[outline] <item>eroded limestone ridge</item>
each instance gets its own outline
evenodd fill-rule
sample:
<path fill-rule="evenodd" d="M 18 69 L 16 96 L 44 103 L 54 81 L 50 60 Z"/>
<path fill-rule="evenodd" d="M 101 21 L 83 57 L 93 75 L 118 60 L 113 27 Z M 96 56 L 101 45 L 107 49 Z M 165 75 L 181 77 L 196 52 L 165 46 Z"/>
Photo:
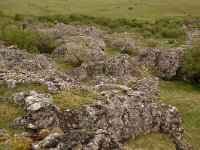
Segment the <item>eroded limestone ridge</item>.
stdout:
<path fill-rule="evenodd" d="M 68 149 L 91 150 L 105 149 L 120 150 L 124 148 L 119 142 L 125 139 L 142 135 L 152 132 L 159 132 L 168 134 L 172 137 L 177 149 L 182 150 L 187 150 L 192 149 L 184 137 L 184 130 L 182 126 L 182 121 L 179 115 L 179 111 L 175 107 L 164 104 L 159 104 L 155 101 L 159 99 L 159 91 L 158 78 L 150 76 L 144 62 L 136 58 L 132 58 L 127 55 L 123 55 L 107 60 L 85 63 L 69 72 L 65 73 L 61 72 L 51 58 L 44 55 L 32 54 L 13 48 L 8 48 L 4 47 L 0 49 L 0 64 L 1 68 L 0 75 L 0 86 L 5 86 L 14 87 L 24 83 L 38 83 L 48 88 L 49 93 L 43 94 L 39 94 L 34 91 L 26 91 L 14 94 L 9 100 L 16 105 L 24 107 L 26 114 L 25 116 L 19 116 L 12 124 L 16 128 L 30 129 L 37 133 L 40 129 L 46 129 L 50 130 L 56 127 L 62 129 L 63 133 L 52 134 L 41 140 L 32 144 L 32 149 L 48 148 L 52 148 L 56 150 L 66 150 Z M 67 91 L 78 88 L 90 92 L 94 91 L 99 92 L 105 98 L 102 100 L 94 99 L 93 103 L 84 105 L 76 109 L 61 109 L 55 102 L 52 95 L 61 91 Z M 81 85 L 79 81 L 88 77 L 92 77 L 95 82 L 91 85 Z"/>

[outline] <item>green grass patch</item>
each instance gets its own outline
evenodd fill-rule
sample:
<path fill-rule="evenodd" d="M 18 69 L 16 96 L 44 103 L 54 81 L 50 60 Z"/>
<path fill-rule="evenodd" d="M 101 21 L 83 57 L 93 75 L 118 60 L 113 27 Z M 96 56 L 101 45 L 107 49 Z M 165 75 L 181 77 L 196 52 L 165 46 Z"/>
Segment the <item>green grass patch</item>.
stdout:
<path fill-rule="evenodd" d="M 0 103 L 0 120 L 3 120 L 0 123 L 0 133 L 4 132 L 5 133 L 20 133 L 25 131 L 23 130 L 17 129 L 13 129 L 12 126 L 13 122 L 16 118 L 20 116 L 24 116 L 25 114 L 24 109 L 21 107 L 15 106 L 7 102 L 6 103 L 4 102 L 5 103 Z"/>
<path fill-rule="evenodd" d="M 84 105 L 93 103 L 94 100 L 103 100 L 106 98 L 102 96 L 101 97 L 100 93 L 96 92 L 92 92 L 84 90 L 76 89 L 72 90 L 66 91 L 62 91 L 57 94 L 53 95 L 54 101 L 61 109 L 78 109 L 82 106 Z"/>
<path fill-rule="evenodd" d="M 151 133 L 144 136 L 140 136 L 134 139 L 130 139 L 122 142 L 125 147 L 125 150 L 157 150 L 175 150 L 175 146 L 172 141 L 172 140 L 169 135 L 158 133 Z"/>
<path fill-rule="evenodd" d="M 116 56 L 119 56 L 120 54 L 120 49 L 118 48 L 107 48 L 105 51 L 105 55 L 107 60 L 112 58 Z"/>
<path fill-rule="evenodd" d="M 180 110 L 180 114 L 183 119 L 186 137 L 190 143 L 194 145 L 196 149 L 200 149 L 200 122 L 200 86 L 192 84 L 190 84 L 180 81 L 162 81 L 160 82 L 161 94 L 161 99 L 158 101 L 160 102 L 168 104 L 175 106 Z"/>
<path fill-rule="evenodd" d="M 54 59 L 54 60 L 56 64 L 57 64 L 60 69 L 60 70 L 64 72 L 69 71 L 77 67 L 80 67 L 80 64 L 77 64 L 75 63 L 62 61 L 61 59 L 57 58 Z"/>
<path fill-rule="evenodd" d="M 28 91 L 33 90 L 39 93 L 48 93 L 48 89 L 38 84 L 18 84 L 20 85 L 16 85 L 18 86 L 14 88 L 8 87 L 0 87 L 0 96 L 5 98 L 7 99 L 11 97 L 14 93 L 16 93 L 24 91 Z"/>

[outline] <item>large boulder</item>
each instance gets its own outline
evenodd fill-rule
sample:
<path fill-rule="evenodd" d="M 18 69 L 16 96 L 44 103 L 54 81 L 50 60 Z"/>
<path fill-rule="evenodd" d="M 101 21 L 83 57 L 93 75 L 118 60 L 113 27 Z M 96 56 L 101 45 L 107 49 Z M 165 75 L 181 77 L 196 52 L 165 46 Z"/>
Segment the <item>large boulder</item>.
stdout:
<path fill-rule="evenodd" d="M 37 130 L 44 129 L 51 129 L 57 127 L 59 123 L 58 116 L 59 110 L 57 106 L 53 103 L 53 101 L 52 97 L 48 94 L 37 94 L 36 92 L 32 91 L 28 92 L 25 92 L 14 94 L 11 100 L 17 105 L 21 106 L 24 105 L 24 108 L 27 113 L 27 114 L 24 118 L 20 117 L 20 119 L 18 118 L 14 121 L 14 125 L 17 126 L 22 126 L 27 129 Z"/>
<path fill-rule="evenodd" d="M 185 46 L 180 48 L 176 48 L 168 50 L 163 50 L 153 49 L 151 48 L 146 51 L 146 56 L 144 59 L 145 62 L 147 66 L 155 70 L 155 71 L 160 78 L 167 79 L 167 80 L 171 79 L 176 76 L 177 72 L 180 68 L 181 66 L 181 62 L 186 50 Z"/>

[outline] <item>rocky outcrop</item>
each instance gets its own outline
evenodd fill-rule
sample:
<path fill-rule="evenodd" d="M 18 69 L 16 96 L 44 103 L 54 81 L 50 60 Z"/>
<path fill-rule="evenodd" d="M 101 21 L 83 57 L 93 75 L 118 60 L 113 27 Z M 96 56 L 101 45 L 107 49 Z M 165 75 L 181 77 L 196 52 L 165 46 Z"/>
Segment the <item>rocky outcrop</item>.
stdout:
<path fill-rule="evenodd" d="M 1 47 L 0 50 L 0 68 L 3 69 L 11 70 L 24 71 L 38 73 L 47 71 L 50 73 L 52 73 L 56 71 L 57 70 L 57 66 L 56 65 L 51 58 L 49 58 L 42 54 L 37 55 L 31 54 L 22 50 L 16 49 L 12 47 L 9 48 L 5 47 Z"/>
<path fill-rule="evenodd" d="M 81 66 L 81 67 L 76 68 L 66 74 L 70 75 L 69 76 L 73 77 L 78 80 L 81 80 L 87 77 L 95 77 L 99 75 L 112 76 L 114 77 L 121 76 L 129 75 L 134 76 L 139 76 L 141 77 L 146 75 L 147 69 L 144 65 L 144 64 L 138 61 L 138 60 L 127 55 L 122 55 L 106 61 L 93 62 L 87 63 L 83 63 Z"/>
<path fill-rule="evenodd" d="M 75 129 L 90 131 L 95 131 L 99 129 L 102 129 L 110 133 L 115 136 L 118 141 L 132 137 L 136 137 L 142 135 L 152 132 L 162 132 L 170 134 L 173 137 L 174 141 L 178 148 L 184 147 L 186 150 L 188 147 L 187 143 L 185 140 L 183 134 L 182 121 L 178 114 L 178 110 L 174 107 L 169 106 L 165 105 L 160 105 L 155 103 L 149 102 L 145 94 L 139 91 L 124 91 L 122 92 L 115 90 L 103 93 L 107 97 L 107 101 L 105 103 L 98 101 L 91 105 L 82 107 L 80 110 L 74 110 L 66 111 L 59 117 L 63 118 L 60 123 L 62 129 L 66 132 L 70 130 Z"/>
<path fill-rule="evenodd" d="M 11 102 L 16 105 L 24 107 L 27 115 L 16 118 L 13 124 L 16 128 L 18 127 L 32 130 L 36 132 L 42 129 L 51 129 L 57 127 L 63 130 L 64 134 L 52 134 L 42 140 L 31 145 L 33 149 L 48 148 L 59 150 L 65 149 L 98 150 L 110 149 L 119 150 L 123 149 L 119 142 L 128 138 L 135 137 L 153 132 L 159 132 L 168 134 L 172 137 L 177 149 L 183 150 L 187 150 L 191 149 L 184 137 L 184 131 L 178 110 L 174 107 L 163 104 L 157 104 L 156 102 L 159 98 L 159 87 L 158 78 L 149 77 L 147 66 L 155 70 L 158 75 L 165 79 L 172 79 L 181 65 L 181 59 L 185 50 L 184 48 L 176 49 L 172 49 L 169 51 L 163 51 L 155 49 L 148 49 L 143 62 L 127 55 L 122 55 L 109 60 L 104 60 L 104 54 L 103 49 L 105 48 L 104 41 L 102 41 L 100 31 L 94 31 L 97 29 L 86 28 L 80 27 L 80 29 L 60 24 L 55 28 L 47 30 L 40 29 L 52 36 L 56 39 L 59 45 L 54 53 L 54 57 L 60 57 L 64 62 L 68 60 L 67 56 L 73 51 L 82 49 L 93 52 L 88 54 L 95 60 L 84 62 L 80 66 L 65 74 L 59 71 L 52 59 L 47 56 L 43 55 L 32 54 L 12 48 L 0 48 L 0 86 L 16 87 L 18 84 L 31 83 L 40 84 L 48 88 L 49 92 L 53 94 L 58 92 L 76 88 L 92 91 L 102 92 L 100 94 L 106 98 L 102 101 L 96 100 L 91 104 L 84 105 L 80 109 L 72 110 L 61 110 L 54 102 L 51 94 L 39 94 L 33 91 L 27 91 L 14 94 L 11 98 Z M 90 76 L 95 80 L 94 85 L 87 86 L 81 85 L 77 82 Z M 136 46 L 130 40 L 125 46 Z"/>
<path fill-rule="evenodd" d="M 71 149 L 78 150 L 102 150 L 107 149 L 118 150 L 122 150 L 122 146 L 116 140 L 112 135 L 102 130 L 99 130 L 92 134 L 87 132 L 74 130 L 71 131 L 67 132 L 64 134 L 53 134 L 49 136 L 45 139 L 39 142 L 32 145 L 33 150 L 34 149 L 45 148 L 53 148 L 56 150 L 66 150 Z"/>
<path fill-rule="evenodd" d="M 27 129 L 37 130 L 44 129 L 51 129 L 58 126 L 58 114 L 59 110 L 57 106 L 53 103 L 53 101 L 52 97 L 48 94 L 37 94 L 36 92 L 32 91 L 30 92 L 24 92 L 15 94 L 12 98 L 11 101 L 17 105 L 21 106 L 24 105 L 24 108 L 27 113 L 25 117 L 23 119 L 22 117 L 18 118 L 14 121 L 14 126 L 17 127 L 21 126 Z"/>
<path fill-rule="evenodd" d="M 102 37 L 103 32 L 99 29 L 94 27 L 80 26 L 71 26 L 60 23 L 53 28 L 41 28 L 37 29 L 41 32 L 44 32 L 50 36 L 56 41 L 57 45 L 56 49 L 54 50 L 53 57 L 60 58 L 63 62 L 66 61 L 70 61 L 74 62 L 78 61 L 83 62 L 90 61 L 94 62 L 95 61 L 100 61 L 105 59 L 104 49 L 105 50 L 106 49 L 106 45 Z"/>
<path fill-rule="evenodd" d="M 148 67 L 154 69 L 158 76 L 161 78 L 169 80 L 176 76 L 178 69 L 180 69 L 181 65 L 181 62 L 184 54 L 187 48 L 183 47 L 181 48 L 176 48 L 168 50 L 149 49 L 146 52 L 146 56 L 144 59 L 144 61 Z"/>

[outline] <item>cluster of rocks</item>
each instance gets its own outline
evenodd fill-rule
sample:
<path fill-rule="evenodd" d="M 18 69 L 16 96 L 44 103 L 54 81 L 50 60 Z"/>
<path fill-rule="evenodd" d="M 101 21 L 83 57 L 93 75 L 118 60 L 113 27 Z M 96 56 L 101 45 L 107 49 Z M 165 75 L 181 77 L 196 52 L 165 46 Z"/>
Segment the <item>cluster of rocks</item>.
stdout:
<path fill-rule="evenodd" d="M 44 32 L 56 40 L 57 46 L 55 50 L 54 49 L 53 57 L 59 58 L 63 61 L 100 61 L 105 59 L 105 56 L 104 51 L 106 47 L 105 43 L 102 37 L 104 32 L 99 29 L 94 27 L 80 26 L 75 27 L 59 23 L 53 28 L 40 28 L 39 30 L 40 32 Z"/>
<path fill-rule="evenodd" d="M 136 137 L 140 135 L 144 135 L 151 132 L 163 132 L 171 135 L 178 149 L 190 149 L 190 147 L 187 143 L 183 135 L 182 121 L 179 115 L 178 110 L 174 107 L 163 104 L 156 104 L 155 101 L 159 98 L 158 79 L 154 78 L 144 78 L 140 83 L 138 90 L 134 90 L 125 86 L 127 88 L 108 89 L 104 90 L 101 94 L 106 97 L 106 101 L 100 101 L 96 100 L 93 104 L 83 106 L 79 109 L 75 110 L 60 110 L 54 103 L 52 97 L 48 94 L 38 94 L 32 91 L 28 92 L 16 93 L 10 100 L 17 105 L 23 105 L 27 113 L 27 114 L 24 118 L 20 117 L 14 121 L 14 125 L 17 127 L 21 126 L 27 129 L 37 130 L 44 129 L 51 129 L 57 127 L 61 128 L 64 132 L 64 134 L 54 134 L 47 137 L 43 140 L 33 144 L 33 149 L 46 148 L 67 149 L 65 147 L 77 149 L 77 145 L 82 147 L 78 149 L 102 149 L 106 148 L 115 149 L 124 149 L 119 143 L 119 141 L 132 137 Z"/>
<path fill-rule="evenodd" d="M 149 76 L 148 68 L 154 69 L 159 76 L 165 79 L 170 79 L 174 77 L 181 65 L 181 59 L 186 51 L 185 47 L 163 51 L 155 49 L 146 49 L 143 59 L 133 58 L 127 55 L 122 55 L 106 61 L 104 56 L 105 42 L 115 46 L 121 42 L 112 42 L 102 36 L 102 31 L 95 28 L 84 27 L 84 26 L 75 27 L 59 24 L 55 27 L 48 30 L 41 28 L 41 32 L 45 32 L 57 40 L 59 46 L 55 50 L 53 57 L 59 57 L 65 61 L 68 59 L 70 53 L 77 50 L 85 50 L 89 52 L 83 57 L 92 56 L 90 62 L 84 62 L 78 67 L 66 73 L 60 72 L 53 59 L 48 56 L 39 54 L 30 54 L 12 47 L 9 48 L 5 47 L 0 47 L 0 87 L 3 86 L 15 87 L 19 84 L 29 83 L 37 83 L 48 88 L 49 93 L 45 94 L 39 94 L 34 91 L 26 91 L 14 94 L 11 98 L 11 102 L 16 105 L 23 107 L 27 114 L 16 118 L 13 124 L 15 128 L 19 128 L 30 129 L 36 132 L 42 129 L 47 129 L 60 128 L 64 133 L 51 134 L 42 140 L 32 144 L 32 149 L 50 148 L 57 150 L 73 149 L 76 150 L 102 150 L 106 149 L 119 150 L 125 149 L 119 142 L 126 139 L 132 138 L 152 132 L 159 132 L 169 134 L 172 138 L 178 150 L 188 150 L 192 149 L 184 137 L 184 130 L 182 126 L 182 121 L 176 108 L 168 105 L 155 103 L 159 98 L 159 82 L 158 78 Z M 55 104 L 51 94 L 56 93 L 60 91 L 72 89 L 73 88 L 79 88 L 90 91 L 96 91 L 101 92 L 101 95 L 105 97 L 105 101 L 94 100 L 93 104 L 87 104 L 76 110 L 65 110 L 61 109 Z M 124 48 L 129 46 L 138 51 L 137 47 L 130 39 L 124 38 L 122 44 L 118 46 Z M 87 78 L 92 77 L 95 81 L 94 85 L 87 86 L 81 85 L 77 82 Z"/>
<path fill-rule="evenodd" d="M 71 77 L 73 77 L 78 80 L 83 79 L 89 77 L 95 77 L 99 75 L 111 76 L 113 77 L 129 75 L 132 76 L 144 76 L 147 74 L 148 70 L 145 66 L 144 63 L 140 62 L 135 58 L 131 58 L 130 56 L 126 55 L 122 55 L 109 60 L 103 61 L 94 62 L 84 63 L 81 66 L 74 69 L 66 73 Z"/>
<path fill-rule="evenodd" d="M 66 90 L 75 87 L 76 85 L 74 82 L 74 80 L 65 74 L 59 71 L 57 66 L 52 59 L 47 56 L 40 54 L 30 54 L 21 50 L 11 47 L 1 47 L 0 50 L 0 86 L 16 87 L 19 84 L 39 84 L 43 86 L 47 87 L 50 93 L 55 93 L 59 91 L 60 90 Z"/>

